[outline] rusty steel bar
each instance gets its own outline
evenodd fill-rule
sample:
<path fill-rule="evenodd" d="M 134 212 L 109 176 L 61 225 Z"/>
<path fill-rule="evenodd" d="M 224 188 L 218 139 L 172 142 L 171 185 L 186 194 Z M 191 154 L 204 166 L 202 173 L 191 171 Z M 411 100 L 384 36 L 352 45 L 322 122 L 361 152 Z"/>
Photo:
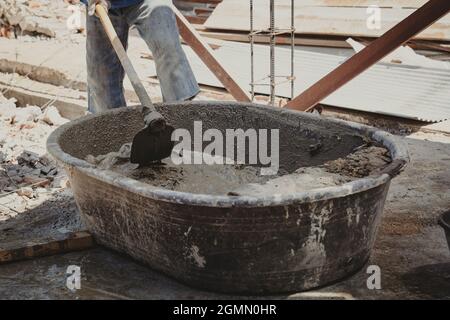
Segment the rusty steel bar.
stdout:
<path fill-rule="evenodd" d="M 174 11 L 177 21 L 180 35 L 199 57 L 208 68 L 217 78 L 228 92 L 238 101 L 243 102 L 251 102 L 251 98 L 250 95 L 235 79 L 226 69 L 215 56 L 214 52 L 208 44 L 203 39 L 196 29 L 192 26 L 177 8 L 172 5 L 172 10 Z"/>
<path fill-rule="evenodd" d="M 250 35 L 249 33 L 250 41 L 251 61 L 251 85 L 250 83 L 251 89 L 251 98 L 252 102 L 254 101 L 255 97 L 255 87 L 254 66 L 254 43 L 255 45 L 254 36 L 254 5 L 253 0 L 250 0 Z"/>
<path fill-rule="evenodd" d="M 295 61 L 294 63 L 295 57 L 295 30 L 296 32 L 295 25 L 295 7 L 294 0 L 291 0 L 291 80 L 291 96 L 291 100 L 294 99 L 295 85 Z"/>
<path fill-rule="evenodd" d="M 302 111 L 309 111 L 324 99 L 350 81 L 386 56 L 445 15 L 450 11 L 450 1 L 446 0 L 430 0 L 424 5 L 369 45 L 364 49 L 350 58 L 334 70 L 313 85 L 286 105 L 287 108 Z"/>
<path fill-rule="evenodd" d="M 276 41 L 275 18 L 275 0 L 270 0 L 270 25 L 269 29 L 270 33 L 270 75 L 270 104 L 273 106 L 275 103 L 276 88 L 275 77 L 275 49 Z"/>

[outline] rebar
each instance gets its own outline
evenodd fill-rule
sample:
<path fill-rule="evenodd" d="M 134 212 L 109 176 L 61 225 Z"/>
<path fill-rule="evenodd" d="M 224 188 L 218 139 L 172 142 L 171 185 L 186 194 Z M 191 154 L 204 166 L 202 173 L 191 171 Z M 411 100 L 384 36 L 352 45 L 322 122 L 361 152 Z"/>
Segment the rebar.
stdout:
<path fill-rule="evenodd" d="M 275 47 L 276 41 L 275 18 L 275 0 L 270 0 L 270 26 L 269 30 L 270 34 L 270 104 L 273 105 L 275 104 L 275 93 L 276 95 L 275 86 Z"/>
<path fill-rule="evenodd" d="M 251 85 L 250 83 L 251 89 L 251 99 L 253 103 L 255 96 L 255 90 L 254 69 L 254 33 L 254 5 L 253 0 L 250 0 L 250 32 L 249 39 L 250 37 L 251 55 Z"/>
<path fill-rule="evenodd" d="M 270 8 L 270 24 L 268 29 L 260 30 L 255 30 L 254 11 L 255 7 L 254 0 L 250 0 L 250 31 L 249 36 L 251 60 L 251 80 L 250 84 L 252 101 L 254 101 L 256 93 L 256 86 L 270 86 L 270 104 L 275 106 L 276 86 L 288 82 L 290 83 L 290 91 L 291 99 L 294 99 L 295 89 L 295 56 L 295 19 L 294 0 L 291 0 L 291 27 L 284 29 L 276 29 L 275 4 L 275 0 L 270 0 L 269 10 Z M 269 41 L 270 57 L 270 74 L 264 77 L 262 81 L 269 79 L 269 82 L 260 83 L 255 81 L 255 36 L 268 37 Z M 290 34 L 291 40 L 291 66 L 290 75 L 276 76 L 276 37 L 283 34 Z M 279 82 L 275 81 L 278 76 L 286 79 L 286 81 Z"/>
<path fill-rule="evenodd" d="M 295 17 L 294 0 L 291 0 L 291 99 L 294 99 L 295 89 L 295 69 L 294 71 L 295 65 L 295 61 L 294 63 L 295 57 Z"/>

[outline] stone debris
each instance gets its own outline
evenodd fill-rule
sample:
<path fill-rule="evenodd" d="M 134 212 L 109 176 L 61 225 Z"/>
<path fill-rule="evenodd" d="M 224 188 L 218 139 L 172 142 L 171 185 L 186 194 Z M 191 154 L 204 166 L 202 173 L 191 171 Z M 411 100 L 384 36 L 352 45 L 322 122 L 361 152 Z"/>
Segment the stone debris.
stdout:
<path fill-rule="evenodd" d="M 11 116 L 9 115 L 16 110 L 16 104 L 17 100 L 14 98 L 7 99 L 2 95 L 0 93 L 0 106 L 1 104 L 0 112 L 0 116 L 5 117 Z"/>
<path fill-rule="evenodd" d="M 24 108 L 16 108 L 11 116 L 11 122 L 14 123 L 20 123 L 33 122 L 39 118 L 42 114 L 42 112 L 40 108 L 36 106 L 28 106 Z"/>
<path fill-rule="evenodd" d="M 0 221 L 7 219 L 33 206 L 33 202 L 37 204 L 49 198 L 57 191 L 68 187 L 68 179 L 63 170 L 47 155 L 46 142 L 48 135 L 60 125 L 68 121 L 60 116 L 57 109 L 53 106 L 47 107 L 43 113 L 40 107 L 36 106 L 17 107 L 15 99 L 8 99 L 0 94 Z"/>
<path fill-rule="evenodd" d="M 14 37 L 14 31 L 12 27 L 10 26 L 5 25 L 3 26 L 0 25 L 0 37 L 10 38 L 10 39 Z M 0 23 L 1 25 L 1 21 Z"/>
<path fill-rule="evenodd" d="M 4 119 L 12 124 L 18 123 L 21 124 L 28 122 L 32 122 L 37 121 L 42 114 L 42 112 L 40 108 L 36 106 L 28 106 L 24 108 L 17 108 L 15 105 L 15 99 L 10 99 L 5 101 L 5 103 L 0 102 L 2 108 L 0 111 L 0 116 L 4 118 Z"/>
<path fill-rule="evenodd" d="M 0 115 L 3 119 L 11 124 L 21 124 L 23 129 L 27 124 L 30 129 L 35 126 L 30 124 L 33 122 L 42 121 L 49 125 L 54 125 L 58 126 L 68 122 L 69 120 L 62 117 L 56 107 L 52 106 L 47 107 L 43 112 L 40 107 L 36 106 L 28 106 L 21 108 L 16 106 L 16 99 L 12 98 L 11 99 L 7 99 L 0 94 L 0 103 L 1 107 L 0 111 Z"/>
<path fill-rule="evenodd" d="M 58 36 L 63 36 L 74 32 L 83 32 L 85 29 L 81 12 L 85 9 L 81 6 L 76 9 L 80 8 L 79 13 L 69 9 L 69 4 L 61 0 L 57 1 L 45 0 L 2 0 L 0 3 L 0 36 L 11 38 L 15 36 L 27 34 L 28 35 L 36 35 L 50 38 L 54 38 Z M 68 28 L 66 22 L 72 19 L 76 25 L 72 30 Z"/>
<path fill-rule="evenodd" d="M 45 122 L 50 125 L 54 125 L 58 126 L 67 123 L 69 120 L 62 117 L 59 112 L 54 106 L 49 106 L 51 107 L 46 108 L 42 115 L 41 119 Z"/>
<path fill-rule="evenodd" d="M 33 198 L 34 192 L 32 188 L 30 187 L 23 187 L 25 188 L 20 188 L 17 192 L 18 195 L 20 196 L 24 196 L 28 198 Z"/>

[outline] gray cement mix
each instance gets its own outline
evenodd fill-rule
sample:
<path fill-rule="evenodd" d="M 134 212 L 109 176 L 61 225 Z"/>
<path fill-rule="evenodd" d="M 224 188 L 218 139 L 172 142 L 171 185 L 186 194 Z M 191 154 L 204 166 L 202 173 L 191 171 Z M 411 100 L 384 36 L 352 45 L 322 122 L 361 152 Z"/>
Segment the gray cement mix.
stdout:
<path fill-rule="evenodd" d="M 382 169 L 390 163 L 390 158 L 387 150 L 381 147 L 366 145 L 362 146 L 346 157 L 330 161 L 321 166 L 300 168 L 293 173 L 287 174 L 281 171 L 275 176 L 262 175 L 259 167 L 237 164 L 184 164 L 178 165 L 173 162 L 170 157 L 153 166 L 143 167 L 130 163 L 131 144 L 127 143 L 122 146 L 119 151 L 97 156 L 87 155 L 86 160 L 102 169 L 110 170 L 154 186 L 176 191 L 203 194 L 239 196 L 259 196 L 263 195 L 296 193 L 313 189 L 336 186 L 370 175 L 373 171 Z"/>

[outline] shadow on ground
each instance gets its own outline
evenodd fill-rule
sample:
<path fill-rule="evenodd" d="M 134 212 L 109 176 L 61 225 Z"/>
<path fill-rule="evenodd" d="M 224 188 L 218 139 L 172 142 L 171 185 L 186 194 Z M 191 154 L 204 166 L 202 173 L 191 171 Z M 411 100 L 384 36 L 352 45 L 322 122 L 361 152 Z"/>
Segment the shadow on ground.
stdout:
<path fill-rule="evenodd" d="M 43 242 L 47 240 L 59 240 L 65 238 L 66 234 L 79 231 L 85 229 L 80 219 L 73 196 L 69 190 L 61 190 L 51 195 L 49 199 L 34 207 L 20 212 L 4 221 L 0 221 L 0 247 L 4 249 L 8 249 L 28 246 L 29 244 Z"/>
<path fill-rule="evenodd" d="M 410 291 L 420 295 L 426 295 L 430 298 L 435 299 L 450 299 L 450 262 L 448 263 L 443 263 L 427 265 L 415 268 L 402 276 L 405 286 L 409 288 Z"/>

